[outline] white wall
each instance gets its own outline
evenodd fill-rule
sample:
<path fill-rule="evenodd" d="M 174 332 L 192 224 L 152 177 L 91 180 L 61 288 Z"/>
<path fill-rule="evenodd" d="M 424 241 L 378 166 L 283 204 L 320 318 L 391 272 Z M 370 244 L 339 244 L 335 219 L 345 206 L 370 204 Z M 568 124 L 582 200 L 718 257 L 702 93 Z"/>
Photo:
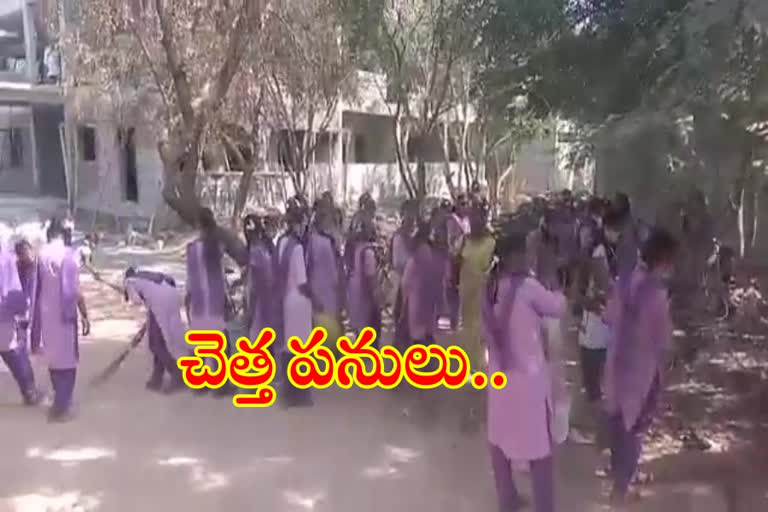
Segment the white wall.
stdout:
<path fill-rule="evenodd" d="M 0 129 L 16 128 L 20 129 L 22 150 L 22 165 L 18 167 L 11 167 L 10 148 L 7 131 L 0 138 L 0 191 L 32 195 L 38 193 L 35 184 L 31 135 L 32 115 L 31 109 L 27 107 L 18 107 L 0 106 Z"/>
<path fill-rule="evenodd" d="M 82 148 L 78 149 L 77 161 L 78 183 L 77 187 L 78 207 L 123 217 L 150 217 L 155 213 L 161 201 L 162 169 L 160 158 L 155 146 L 151 144 L 151 138 L 147 132 L 137 128 L 135 139 L 138 186 L 138 202 L 127 201 L 123 162 L 123 157 L 117 143 L 117 128 L 114 123 L 105 121 L 90 122 L 86 120 L 79 123 L 92 126 L 96 129 L 96 160 L 88 163 L 82 159 Z"/>

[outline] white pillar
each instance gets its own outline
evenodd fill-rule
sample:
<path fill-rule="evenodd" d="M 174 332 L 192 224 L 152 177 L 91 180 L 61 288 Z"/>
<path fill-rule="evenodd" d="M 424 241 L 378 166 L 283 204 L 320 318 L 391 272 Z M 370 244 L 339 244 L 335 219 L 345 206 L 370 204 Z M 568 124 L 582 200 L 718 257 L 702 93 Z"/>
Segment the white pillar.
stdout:
<path fill-rule="evenodd" d="M 36 4 L 35 0 L 21 0 L 23 22 L 25 53 L 26 62 L 25 67 L 28 79 L 30 83 L 37 83 L 38 75 L 37 48 L 37 35 L 34 22 L 34 8 Z"/>
<path fill-rule="evenodd" d="M 30 107 L 30 122 L 29 124 L 31 148 L 30 146 L 33 176 L 33 183 L 36 194 L 41 194 L 40 181 L 40 171 L 38 147 L 37 140 L 36 127 L 34 119 L 34 110 Z"/>

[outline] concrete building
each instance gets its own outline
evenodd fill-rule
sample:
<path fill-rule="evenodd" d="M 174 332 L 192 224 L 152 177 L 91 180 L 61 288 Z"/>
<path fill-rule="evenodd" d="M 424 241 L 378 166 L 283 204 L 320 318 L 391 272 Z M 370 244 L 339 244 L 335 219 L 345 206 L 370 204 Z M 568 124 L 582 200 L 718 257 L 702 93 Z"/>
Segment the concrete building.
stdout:
<path fill-rule="evenodd" d="M 44 59 L 52 46 L 43 22 L 43 13 L 48 4 L 42 1 L 26 0 L 0 0 L 0 192 L 47 196 L 67 199 L 71 193 L 62 144 L 64 129 L 64 94 L 60 86 L 55 83 L 43 83 L 47 73 Z"/>
<path fill-rule="evenodd" d="M 60 10 L 61 0 L 0 0 L 0 192 L 65 199 L 78 209 L 90 210 L 125 219 L 149 219 L 164 210 L 161 194 L 163 175 L 156 139 L 140 115 L 117 122 L 109 104 L 84 87 L 68 88 L 58 85 L 57 79 L 67 71 L 53 58 L 54 35 L 49 35 L 43 27 L 53 25 L 66 31 L 66 21 Z M 393 123 L 394 104 L 385 101 L 386 78 L 377 74 L 358 72 L 359 89 L 354 101 L 341 102 L 326 129 L 313 135 L 316 142 L 309 171 L 311 196 L 330 189 L 339 201 L 353 202 L 365 190 L 384 202 L 405 196 L 396 156 Z M 264 136 L 266 164 L 256 175 L 249 194 L 249 205 L 276 205 L 293 192 L 289 177 L 283 171 L 285 132 L 277 123 L 273 123 L 274 131 Z M 453 174 L 455 183 L 460 181 L 456 150 L 444 146 L 444 137 L 435 137 L 410 143 L 407 151 L 411 170 L 415 170 L 417 153 L 426 166 L 428 194 L 446 196 L 445 171 Z M 559 160 L 555 155 L 556 136 L 527 146 L 521 155 L 519 168 L 533 189 L 561 188 L 562 180 L 554 178 Z M 209 165 L 198 181 L 203 201 L 225 215 L 231 210 L 241 176 L 220 160 Z M 451 111 L 442 122 L 455 122 L 461 117 Z"/>

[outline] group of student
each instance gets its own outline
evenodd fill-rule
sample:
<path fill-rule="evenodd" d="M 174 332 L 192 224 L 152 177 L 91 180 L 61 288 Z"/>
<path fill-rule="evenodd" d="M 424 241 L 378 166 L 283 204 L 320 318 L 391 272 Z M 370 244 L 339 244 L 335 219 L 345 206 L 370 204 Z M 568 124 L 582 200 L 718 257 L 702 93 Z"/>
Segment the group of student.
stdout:
<path fill-rule="evenodd" d="M 79 357 L 79 335 L 89 335 L 90 325 L 86 304 L 80 292 L 78 251 L 72 247 L 72 226 L 63 219 L 53 219 L 46 224 L 46 242 L 36 252 L 28 239 L 14 240 L 7 232 L 3 233 L 0 242 L 0 354 L 18 386 L 25 405 L 32 406 L 40 404 L 43 396 L 36 384 L 29 352 L 42 354 L 48 367 L 53 393 L 53 398 L 48 414 L 50 420 L 56 422 L 69 420 L 72 416 L 72 400 Z"/>
<path fill-rule="evenodd" d="M 483 312 L 484 337 L 489 353 L 489 371 L 505 371 L 509 383 L 503 390 L 488 390 L 488 438 L 501 511 L 516 510 L 521 503 L 512 479 L 513 462 L 529 462 L 535 507 L 538 512 L 555 511 L 552 456 L 559 441 L 553 432 L 564 376 L 557 374 L 557 351 L 551 319 L 577 318 L 584 390 L 600 431 L 607 434 L 614 501 L 622 504 L 636 496 L 629 489 L 637 470 L 642 437 L 651 422 L 655 411 L 672 335 L 668 288 L 676 260 L 678 244 L 674 237 L 662 229 L 648 229 L 632 218 L 628 198 L 620 194 L 610 203 L 594 196 L 579 207 L 566 192 L 539 211 L 540 225 L 526 235 L 525 229 L 502 232 L 496 247 L 496 260 L 486 285 Z"/>
<path fill-rule="evenodd" d="M 376 202 L 365 193 L 346 229 L 342 229 L 343 215 L 328 193 L 311 205 L 298 196 L 288 200 L 280 223 L 265 215 L 250 214 L 243 219 L 243 233 L 248 250 L 241 262 L 246 280 L 241 319 L 250 338 L 255 339 L 263 328 L 273 328 L 278 335 L 272 349 L 281 374 L 291 357 L 286 342 L 293 335 L 306 340 L 315 326 L 326 327 L 331 340 L 346 332 L 345 325 L 356 332 L 370 326 L 380 332 L 383 304 L 393 303 L 394 345 L 402 350 L 415 343 L 432 344 L 440 336 L 439 319 L 446 319 L 459 345 L 468 353 L 472 369 L 506 373 L 508 384 L 503 390 L 488 389 L 488 439 L 501 511 L 515 510 L 521 503 L 512 478 L 513 463 L 530 462 L 536 511 L 554 512 L 553 453 L 558 442 L 553 423 L 565 378 L 557 369 L 556 320 L 565 318 L 568 306 L 582 324 L 580 336 L 584 388 L 597 417 L 610 432 L 611 464 L 616 500 L 626 499 L 638 463 L 641 437 L 652 417 L 661 384 L 664 353 L 670 342 L 671 326 L 666 286 L 675 261 L 677 242 L 665 230 L 643 230 L 632 217 L 627 196 L 619 195 L 611 203 L 595 197 L 578 203 L 568 191 L 536 205 L 518 222 L 494 231 L 489 227 L 487 202 L 475 191 L 425 211 L 413 199 L 402 204 L 400 224 L 382 258 L 376 222 Z M 71 418 L 72 393 L 78 359 L 78 311 L 84 335 L 91 329 L 80 291 L 76 251 L 71 248 L 71 228 L 54 219 L 48 224 L 47 242 L 35 257 L 22 240 L 14 250 L 0 246 L 0 292 L 2 299 L 0 353 L 19 385 L 26 404 L 39 403 L 27 347 L 45 352 L 55 397 L 49 414 L 53 421 Z M 170 275 L 131 268 L 124 275 L 125 299 L 146 306 L 146 335 L 153 360 L 148 389 L 172 394 L 185 388 L 176 360 L 190 353 L 184 337 L 187 329 L 229 332 L 239 309 L 231 297 L 223 260 L 227 247 L 211 210 L 201 209 L 198 219 L 199 236 L 186 246 L 186 288 L 183 295 Z M 285 377 L 278 377 L 278 398 L 287 406 L 311 406 L 313 391 L 295 389 Z M 388 267 L 393 294 L 386 299 L 380 277 L 382 266 Z M 213 392 L 228 397 L 235 391 L 226 386 Z"/>

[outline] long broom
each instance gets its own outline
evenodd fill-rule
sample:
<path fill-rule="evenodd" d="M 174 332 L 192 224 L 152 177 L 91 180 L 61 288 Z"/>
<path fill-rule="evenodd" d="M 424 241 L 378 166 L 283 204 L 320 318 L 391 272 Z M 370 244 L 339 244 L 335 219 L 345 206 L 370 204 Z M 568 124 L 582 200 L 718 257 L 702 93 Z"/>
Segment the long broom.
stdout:
<path fill-rule="evenodd" d="M 107 382 L 120 368 L 132 351 L 139 345 L 143 338 L 147 328 L 146 321 L 134 336 L 129 344 L 120 354 L 120 355 L 90 381 L 90 386 L 100 386 Z"/>
<path fill-rule="evenodd" d="M 90 384 L 93 387 L 100 386 L 107 382 L 121 367 L 131 353 L 141 342 L 147 329 L 147 323 L 144 322 L 137 333 L 133 337 L 127 347 L 120 353 L 118 357 L 109 364 L 105 369 L 98 373 L 95 377 L 91 379 Z M 121 295 L 123 294 L 123 290 L 119 286 L 104 280 L 100 274 L 89 264 L 84 264 L 85 268 L 90 272 L 95 280 L 106 285 Z"/>

